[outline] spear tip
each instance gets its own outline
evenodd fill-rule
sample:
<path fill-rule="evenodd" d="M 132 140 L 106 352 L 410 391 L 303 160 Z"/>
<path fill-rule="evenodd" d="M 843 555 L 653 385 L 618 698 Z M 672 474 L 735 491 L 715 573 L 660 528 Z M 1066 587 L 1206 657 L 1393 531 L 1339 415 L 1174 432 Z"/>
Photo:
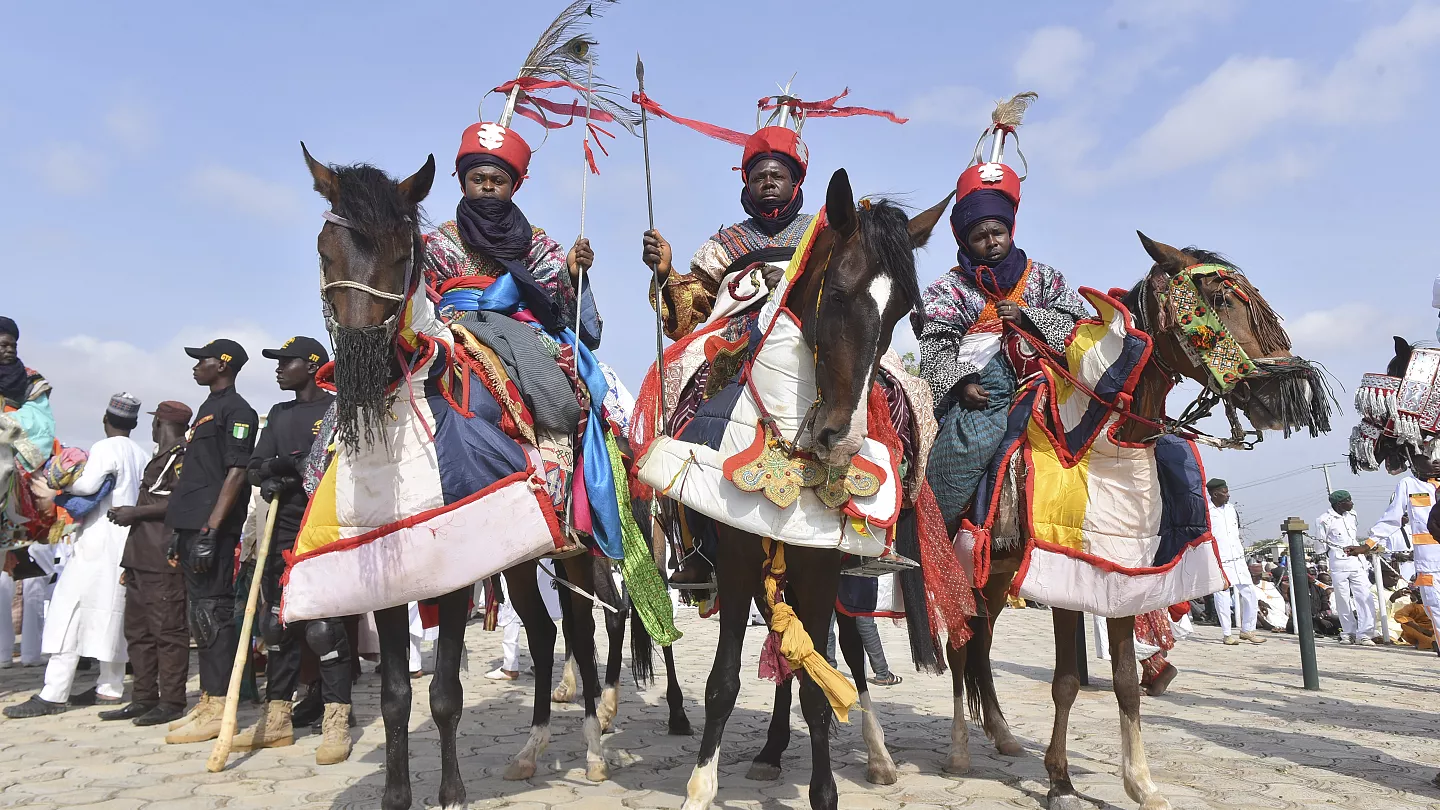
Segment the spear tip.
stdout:
<path fill-rule="evenodd" d="M 637 81 L 643 82 L 644 78 L 644 66 L 639 53 L 637 51 L 636 74 Z"/>

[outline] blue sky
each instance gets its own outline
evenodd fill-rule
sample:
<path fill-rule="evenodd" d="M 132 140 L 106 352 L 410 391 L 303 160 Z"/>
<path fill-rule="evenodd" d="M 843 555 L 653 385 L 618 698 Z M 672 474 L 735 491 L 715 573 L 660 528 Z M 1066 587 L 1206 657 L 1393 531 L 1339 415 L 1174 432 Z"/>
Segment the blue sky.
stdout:
<path fill-rule="evenodd" d="M 1026 89 L 1040 92 L 1021 137 L 1030 165 L 1016 238 L 1031 256 L 1061 269 L 1076 286 L 1129 285 L 1149 266 L 1134 234 L 1224 251 L 1241 265 L 1285 317 L 1300 354 L 1323 362 L 1345 385 L 1335 434 L 1322 440 L 1273 438 L 1251 453 L 1206 454 L 1207 471 L 1237 486 L 1292 470 L 1304 473 L 1235 492 L 1254 536 L 1267 535 L 1286 513 L 1313 519 L 1323 508 L 1323 480 L 1308 465 L 1341 460 L 1351 424 L 1350 392 L 1362 371 L 1383 369 L 1393 333 L 1433 338 L 1436 312 L 1428 307 L 1433 235 L 1440 5 L 1412 0 L 957 3 L 831 3 L 823 15 L 760 0 L 710 4 L 625 0 L 596 25 L 602 75 L 628 90 L 637 49 L 646 57 L 648 92 L 675 112 L 739 129 L 754 127 L 754 101 L 794 74 L 797 94 L 820 99 L 850 86 L 852 102 L 909 115 L 905 127 L 871 119 L 813 120 L 804 133 L 812 155 L 808 210 L 819 207 L 829 173 L 844 165 L 860 193 L 889 193 L 923 208 L 944 197 L 965 165 L 993 100 Z M 105 396 L 124 387 L 145 399 L 202 400 L 180 348 L 224 334 L 241 340 L 256 356 L 239 387 L 261 411 L 280 396 L 258 349 L 297 332 L 321 335 L 314 240 L 325 205 L 310 188 L 298 142 L 329 162 L 368 161 L 403 176 L 433 153 L 445 168 L 484 91 L 507 79 L 561 3 L 497 4 L 470 2 L 239 4 L 9 3 L 0 22 L 0 160 L 10 191 L 0 199 L 0 309 L 22 323 L 22 357 L 53 380 L 62 439 L 82 445 L 96 439 Z M 641 143 L 626 138 L 591 180 L 587 230 L 597 250 L 595 278 L 607 326 L 602 356 L 635 388 L 654 350 L 637 240 L 646 220 Z M 682 256 L 739 216 L 736 149 L 662 121 L 651 126 L 658 225 Z M 518 201 L 533 221 L 567 245 L 579 229 L 579 129 L 555 133 L 538 153 Z M 1374 519 L 1392 485 L 1382 473 L 1354 478 L 1343 465 L 1332 470 L 1336 484 L 1356 493 L 1362 524 Z M 425 208 L 436 223 L 452 217 L 459 189 L 443 171 Z M 947 232 L 921 256 L 926 282 L 952 266 L 954 245 Z M 538 144 L 538 127 L 522 121 L 521 132 Z"/>

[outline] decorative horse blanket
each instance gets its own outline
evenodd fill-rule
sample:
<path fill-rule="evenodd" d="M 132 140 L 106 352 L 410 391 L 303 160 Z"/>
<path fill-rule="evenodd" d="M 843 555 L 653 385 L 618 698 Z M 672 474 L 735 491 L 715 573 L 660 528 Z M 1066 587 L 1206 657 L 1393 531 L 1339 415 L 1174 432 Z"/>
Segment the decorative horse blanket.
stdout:
<path fill-rule="evenodd" d="M 1376 444 L 1383 436 L 1419 450 L 1427 449 L 1427 441 L 1440 431 L 1440 348 L 1414 347 L 1403 377 L 1372 373 L 1365 374 L 1356 393 L 1355 406 L 1362 419 L 1351 433 L 1351 461 L 1358 470 L 1372 471 L 1379 469 L 1380 464 L 1376 457 Z"/>
<path fill-rule="evenodd" d="M 868 437 L 848 470 L 830 470 L 807 453 L 789 451 L 786 443 L 805 444 L 806 420 L 817 397 L 814 354 L 802 335 L 798 319 L 784 302 L 824 221 L 823 213 L 812 221 L 779 286 L 759 312 L 718 319 L 688 338 L 679 352 L 680 377 L 667 378 L 665 396 L 697 384 L 696 371 L 706 369 L 702 404 L 690 414 L 679 414 L 671 429 L 677 437 L 659 436 L 652 441 L 637 464 L 637 480 L 712 519 L 759 536 L 795 545 L 837 549 L 859 556 L 880 556 L 893 539 L 891 530 L 899 516 L 903 492 L 898 459 L 882 442 Z"/>
<path fill-rule="evenodd" d="M 1079 322 L 1067 348 L 1064 364 L 1045 356 L 1040 371 L 1018 390 L 1000 452 L 976 496 L 981 525 L 964 520 L 956 546 L 983 576 L 1009 464 L 1023 463 L 1022 524 L 1027 546 L 1012 592 L 1048 605 L 1108 617 L 1140 615 L 1228 587 L 1209 524 L 1199 450 L 1192 441 L 1168 434 L 1146 444 L 1121 443 L 1115 439 L 1152 346 L 1149 337 L 1132 326 L 1130 313 L 1113 297 L 1083 287 L 1080 291 L 1100 316 Z"/>
<path fill-rule="evenodd" d="M 425 294 L 416 294 L 405 302 L 398 339 L 402 355 L 409 352 L 380 440 L 353 451 L 340 444 L 312 498 L 289 562 L 281 614 L 285 622 L 361 613 L 443 595 L 479 581 L 520 562 L 549 553 L 564 545 L 560 526 L 536 469 L 538 457 L 501 431 L 502 408 L 469 366 L 454 366 L 455 345 Z"/>

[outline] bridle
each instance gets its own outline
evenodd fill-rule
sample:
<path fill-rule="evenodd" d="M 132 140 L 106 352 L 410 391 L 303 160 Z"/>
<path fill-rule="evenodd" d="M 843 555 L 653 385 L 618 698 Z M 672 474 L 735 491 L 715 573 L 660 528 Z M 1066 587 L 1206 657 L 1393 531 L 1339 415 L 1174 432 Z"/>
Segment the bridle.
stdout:
<path fill-rule="evenodd" d="M 415 240 L 411 239 L 410 255 L 407 260 L 404 281 L 401 294 L 377 289 L 369 285 L 351 280 L 326 281 L 323 267 L 321 271 L 321 282 L 320 291 L 325 305 L 325 315 L 327 326 L 332 332 L 338 326 L 325 294 L 332 289 L 342 288 L 359 290 L 379 299 L 394 302 L 403 302 L 408 299 L 415 270 Z M 327 209 L 321 216 L 328 222 L 340 227 L 359 232 L 359 228 L 350 220 Z M 380 326 L 388 329 L 393 328 L 403 308 L 399 308 L 391 314 Z M 407 223 L 412 221 L 407 217 Z"/>

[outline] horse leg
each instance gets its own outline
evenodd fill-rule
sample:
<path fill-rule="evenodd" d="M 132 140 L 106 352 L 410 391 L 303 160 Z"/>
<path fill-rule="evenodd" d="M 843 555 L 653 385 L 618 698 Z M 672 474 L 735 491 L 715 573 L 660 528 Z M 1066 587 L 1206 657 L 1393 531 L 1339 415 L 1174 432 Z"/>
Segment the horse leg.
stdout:
<path fill-rule="evenodd" d="M 605 678 L 597 711 L 597 715 L 602 733 L 609 731 L 618 712 L 618 702 L 620 694 L 620 680 L 622 672 L 622 655 L 625 641 L 626 623 L 628 616 L 628 601 L 623 600 L 620 609 L 616 612 L 602 610 L 606 628 L 608 645 Z M 596 571 L 596 576 L 609 576 L 608 572 Z"/>
<path fill-rule="evenodd" d="M 992 574 L 983 591 L 989 618 L 975 623 L 984 631 L 976 633 L 966 646 L 972 648 L 968 658 L 964 676 L 969 683 L 971 700 L 978 699 L 979 712 L 971 711 L 982 719 L 984 730 L 1001 755 L 1014 757 L 1023 755 L 1024 751 L 1011 732 L 999 704 L 993 676 L 991 649 L 994 638 L 994 626 L 1007 603 L 1007 594 L 1014 576 Z"/>
<path fill-rule="evenodd" d="M 716 568 L 720 605 L 719 637 L 711 672 L 707 681 L 705 697 L 705 726 L 695 768 L 687 784 L 687 796 L 681 810 L 708 810 L 718 791 L 718 753 L 725 726 L 734 708 L 740 689 L 741 658 L 751 602 L 760 589 L 764 556 L 759 538 L 718 525 L 723 553 L 717 555 Z"/>
<path fill-rule="evenodd" d="M 777 781 L 782 773 L 781 758 L 789 743 L 791 734 L 790 721 L 794 679 L 790 678 L 776 685 L 771 721 L 767 733 L 766 743 L 759 754 L 755 757 L 746 775 L 747 779 L 757 781 Z"/>
<path fill-rule="evenodd" d="M 565 650 L 561 681 L 554 689 L 551 696 L 552 703 L 567 704 L 573 702 L 579 691 L 572 649 L 568 633 L 568 627 L 562 620 L 561 629 L 565 643 Z M 571 594 L 567 589 L 558 586 L 558 601 L 563 613 L 570 600 Z"/>
<path fill-rule="evenodd" d="M 838 646 L 851 672 L 852 678 L 857 688 L 861 710 L 862 735 L 867 747 L 867 781 L 874 784 L 891 785 L 897 781 L 898 775 L 894 762 L 885 744 L 885 735 L 873 704 L 866 676 L 866 656 L 855 618 L 841 614 L 837 618 L 837 630 Z"/>
<path fill-rule="evenodd" d="M 953 709 L 951 744 L 948 762 L 944 768 L 945 772 L 953 774 L 964 774 L 969 772 L 971 765 L 970 755 L 968 751 L 969 733 L 966 711 L 965 672 L 970 651 L 969 643 L 958 648 L 951 646 L 946 642 L 944 651 L 947 657 L 952 677 Z"/>
<path fill-rule="evenodd" d="M 556 628 L 540 593 L 536 575 L 536 563 L 531 561 L 516 565 L 504 571 L 513 608 L 520 617 L 525 628 L 527 643 L 533 664 L 536 682 L 536 691 L 530 736 L 504 772 L 504 779 L 514 781 L 527 779 L 535 774 L 538 760 L 549 742 L 550 701 L 546 698 L 550 688 L 556 637 Z"/>
<path fill-rule="evenodd" d="M 586 743 L 586 776 L 589 781 L 600 782 L 608 780 L 608 766 L 604 756 L 601 725 L 595 709 L 601 691 L 597 674 L 594 619 L 590 601 L 572 594 L 574 598 L 562 603 L 562 621 L 568 625 L 567 633 L 581 681 L 585 715 L 582 727 Z M 566 558 L 562 561 L 567 580 L 589 594 L 595 591 L 594 567 L 586 555 Z"/>
<path fill-rule="evenodd" d="M 683 693 L 679 683 L 672 645 L 663 648 L 663 656 L 667 671 L 667 685 L 666 698 L 669 709 L 669 734 L 679 736 L 688 736 L 694 733 L 684 707 Z"/>
<path fill-rule="evenodd" d="M 386 780 L 382 803 L 383 810 L 407 810 L 413 804 L 408 764 L 408 724 L 411 706 L 411 679 L 409 673 L 409 621 L 407 607 L 400 606 L 374 611 L 380 650 L 382 683 L 381 706 L 386 738 L 385 760 L 386 764 Z"/>
<path fill-rule="evenodd" d="M 456 734 L 463 703 L 463 694 L 459 671 L 464 645 L 464 635 L 472 588 L 468 587 L 439 597 L 439 634 L 436 642 L 435 668 L 430 687 L 430 703 L 432 715 L 439 732 L 441 755 L 441 780 L 438 798 L 441 808 L 457 808 L 465 806 L 466 792 L 459 770 L 456 748 Z"/>
<path fill-rule="evenodd" d="M 1056 661 L 1052 684 L 1052 700 L 1056 709 L 1051 740 L 1045 755 L 1045 764 L 1051 784 L 1047 796 L 1049 810 L 1083 810 L 1084 805 L 1076 793 L 1068 772 L 1067 743 L 1068 717 L 1079 690 L 1079 682 L 1075 638 L 1080 614 L 1074 611 L 1054 608 L 1052 614 L 1055 639 Z"/>
<path fill-rule="evenodd" d="M 841 555 L 837 550 L 790 546 L 786 548 L 788 580 L 786 588 L 787 601 L 791 604 L 817 650 L 824 649 L 828 639 L 828 631 L 837 597 Z M 799 692 L 802 711 L 810 732 L 812 751 L 812 771 L 809 789 L 809 797 L 812 810 L 837 810 L 838 796 L 830 759 L 830 727 L 834 713 L 820 686 L 808 676 L 802 674 Z"/>
<path fill-rule="evenodd" d="M 1151 778 L 1141 733 L 1140 714 L 1140 691 L 1134 645 L 1134 617 L 1110 618 L 1107 623 L 1111 654 L 1113 686 L 1120 710 L 1121 740 L 1121 770 L 1124 789 L 1133 801 L 1140 802 L 1141 810 L 1169 810 L 1171 805 L 1161 794 Z"/>

